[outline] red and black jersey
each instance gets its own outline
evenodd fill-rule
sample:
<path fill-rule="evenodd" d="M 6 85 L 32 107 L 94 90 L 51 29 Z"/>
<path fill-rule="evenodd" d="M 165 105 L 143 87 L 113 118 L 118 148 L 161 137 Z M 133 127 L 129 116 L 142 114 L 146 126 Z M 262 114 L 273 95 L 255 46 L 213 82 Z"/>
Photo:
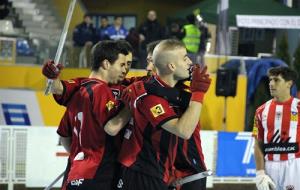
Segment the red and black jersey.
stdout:
<path fill-rule="evenodd" d="M 63 91 L 62 95 L 53 94 L 53 96 L 56 102 L 60 105 L 67 106 L 69 102 L 74 94 L 74 93 L 78 91 L 81 85 L 81 81 L 87 80 L 89 78 L 74 78 L 76 79 L 65 80 L 61 80 L 61 82 L 63 86 Z"/>
<path fill-rule="evenodd" d="M 186 140 L 179 138 L 178 143 L 177 155 L 175 163 L 175 166 L 176 170 L 179 170 L 181 175 L 176 175 L 176 177 L 183 177 L 197 173 L 202 172 L 207 170 L 204 161 L 204 157 L 202 151 L 201 141 L 200 134 L 200 125 L 198 122 L 198 124 L 190 139 Z"/>
<path fill-rule="evenodd" d="M 74 78 L 76 79 L 65 80 L 61 80 L 61 82 L 63 86 L 63 91 L 62 95 L 59 95 L 53 94 L 53 96 L 56 102 L 60 105 L 67 106 L 73 95 L 76 91 L 78 91 L 81 85 L 81 82 L 88 79 L 89 78 Z M 137 81 L 139 80 L 143 80 L 148 77 L 144 76 L 146 77 L 136 77 L 126 78 L 119 84 L 109 85 L 116 99 L 119 100 L 121 96 L 122 90 L 132 83 Z"/>
<path fill-rule="evenodd" d="M 197 173 L 208 170 L 207 169 L 204 160 L 204 156 L 202 150 L 200 133 L 201 127 L 199 122 L 192 135 L 190 139 L 186 140 L 185 140 L 181 138 L 178 139 L 178 146 L 176 159 L 175 161 L 176 177 L 183 177 Z M 181 81 L 177 83 L 175 87 L 181 90 L 188 90 L 189 86 L 186 85 Z M 183 113 L 189 105 L 182 105 L 179 107 L 174 107 L 176 108 L 178 113 Z M 189 102 L 186 99 L 185 103 Z M 190 99 L 188 96 L 184 98 L 186 98 Z"/>
<path fill-rule="evenodd" d="M 72 139 L 71 142 L 70 149 L 70 153 L 69 158 L 71 162 L 74 159 L 76 150 L 79 146 L 78 145 L 78 140 L 77 136 L 73 133 L 73 127 L 71 123 L 70 122 L 69 115 L 67 111 L 65 111 L 63 118 L 62 118 L 58 127 L 57 132 L 61 137 L 68 137 Z"/>
<path fill-rule="evenodd" d="M 161 125 L 170 120 L 179 117 L 173 108 L 164 98 L 151 95 L 147 95 L 139 100 L 137 103 L 137 108 L 133 110 L 133 117 L 134 127 L 130 126 L 126 129 L 121 150 L 119 156 L 120 163 L 129 168 L 163 180 L 163 181 L 167 183 L 169 177 L 169 173 L 175 160 L 177 147 L 177 137 L 162 128 Z M 162 86 L 166 86 L 156 75 L 147 82 Z"/>
<path fill-rule="evenodd" d="M 73 134 L 78 142 L 74 154 L 75 156 L 72 162 L 71 169 L 69 173 L 68 182 L 77 179 L 89 179 L 108 178 L 112 178 L 115 165 L 117 152 L 112 137 L 106 134 L 103 127 L 110 117 L 115 114 L 118 106 L 118 102 L 115 99 L 108 85 L 103 81 L 95 79 L 86 79 L 81 81 L 81 87 L 75 92 L 70 100 L 66 111 L 69 122 L 68 125 L 72 126 Z M 72 141 L 76 139 L 72 139 Z"/>

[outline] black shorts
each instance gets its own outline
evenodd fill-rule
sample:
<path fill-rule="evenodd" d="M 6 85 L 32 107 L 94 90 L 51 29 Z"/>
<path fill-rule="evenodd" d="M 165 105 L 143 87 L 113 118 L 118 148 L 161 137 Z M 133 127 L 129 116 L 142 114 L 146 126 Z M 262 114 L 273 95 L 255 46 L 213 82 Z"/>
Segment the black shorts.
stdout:
<path fill-rule="evenodd" d="M 78 180 L 74 180 L 68 183 L 67 188 L 67 190 L 111 190 L 112 188 L 112 181 L 114 180 L 102 180 L 88 179 L 82 180 L 84 179 L 80 179 Z"/>
<path fill-rule="evenodd" d="M 115 186 L 114 190 L 168 190 L 168 188 L 167 184 L 163 182 L 164 181 L 160 179 L 152 176 L 146 175 L 140 172 L 133 170 L 130 169 L 126 167 L 122 167 L 120 170 L 118 179 L 115 185 Z"/>

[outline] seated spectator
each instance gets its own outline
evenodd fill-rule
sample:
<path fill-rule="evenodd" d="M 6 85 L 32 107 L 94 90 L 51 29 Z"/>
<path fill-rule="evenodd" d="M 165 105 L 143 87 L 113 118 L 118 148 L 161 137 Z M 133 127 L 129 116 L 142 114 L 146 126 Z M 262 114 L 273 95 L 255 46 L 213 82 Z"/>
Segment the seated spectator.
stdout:
<path fill-rule="evenodd" d="M 109 37 L 109 39 L 116 40 L 125 39 L 128 34 L 128 32 L 127 30 L 123 25 L 122 17 L 120 16 L 116 16 L 114 19 L 114 24 L 111 26 L 107 28 L 107 34 Z"/>
<path fill-rule="evenodd" d="M 109 24 L 107 16 L 102 16 L 100 21 L 100 25 L 99 29 L 97 29 L 96 33 L 97 37 L 97 41 L 108 40 L 109 38 L 108 34 L 107 36 L 107 30 L 109 26 L 110 28 L 110 24 Z"/>
<path fill-rule="evenodd" d="M 80 61 L 78 56 L 81 54 L 81 56 L 85 61 L 87 63 L 83 64 L 86 68 L 90 65 L 89 56 L 89 52 L 94 42 L 96 41 L 95 30 L 94 25 L 93 27 L 91 16 L 85 13 L 83 22 L 76 26 L 73 32 L 74 52 L 73 51 L 74 55 L 73 63 L 71 63 L 72 68 L 73 67 L 78 67 L 78 64 L 81 65 L 82 60 Z"/>

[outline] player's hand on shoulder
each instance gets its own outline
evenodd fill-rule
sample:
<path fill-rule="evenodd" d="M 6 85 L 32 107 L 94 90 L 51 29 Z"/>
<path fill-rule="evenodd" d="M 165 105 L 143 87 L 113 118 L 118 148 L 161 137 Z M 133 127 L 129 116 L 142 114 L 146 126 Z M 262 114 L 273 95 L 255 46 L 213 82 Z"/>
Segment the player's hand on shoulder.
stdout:
<path fill-rule="evenodd" d="M 142 81 L 138 81 L 133 83 L 123 90 L 121 98 L 122 102 L 131 109 L 136 107 L 136 101 L 140 98 L 148 94 L 144 86 L 144 82 Z"/>
<path fill-rule="evenodd" d="M 50 79 L 54 79 L 58 78 L 59 75 L 62 69 L 63 69 L 63 65 L 61 64 L 59 64 L 55 65 L 55 62 L 53 60 L 49 60 L 45 62 L 42 68 L 42 72 L 44 76 Z"/>
<path fill-rule="evenodd" d="M 256 173 L 256 178 L 255 180 L 257 189 L 260 190 L 275 190 L 276 188 L 276 186 L 272 179 L 266 174 L 264 170 L 258 170 Z"/>

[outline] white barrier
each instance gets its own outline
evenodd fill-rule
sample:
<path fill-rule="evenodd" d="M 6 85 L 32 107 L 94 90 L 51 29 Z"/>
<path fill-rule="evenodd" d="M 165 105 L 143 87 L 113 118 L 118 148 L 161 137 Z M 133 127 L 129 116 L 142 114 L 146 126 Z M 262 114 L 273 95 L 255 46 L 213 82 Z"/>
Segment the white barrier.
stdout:
<path fill-rule="evenodd" d="M 58 137 L 56 133 L 56 127 L 43 127 L 39 126 L 35 127 L 29 126 L 0 126 L 0 184 L 8 184 L 8 190 L 13 190 L 13 184 L 26 184 L 26 187 L 44 187 L 51 183 L 66 167 L 67 157 L 63 147 L 59 144 Z M 216 153 L 218 131 L 201 131 L 201 136 L 202 146 L 207 167 L 215 172 L 217 152 Z M 215 176 L 207 178 L 207 187 L 211 188 L 216 183 L 253 183 L 253 178 L 237 177 L 218 177 Z M 61 186 L 61 181 L 56 184 L 55 188 Z"/>

